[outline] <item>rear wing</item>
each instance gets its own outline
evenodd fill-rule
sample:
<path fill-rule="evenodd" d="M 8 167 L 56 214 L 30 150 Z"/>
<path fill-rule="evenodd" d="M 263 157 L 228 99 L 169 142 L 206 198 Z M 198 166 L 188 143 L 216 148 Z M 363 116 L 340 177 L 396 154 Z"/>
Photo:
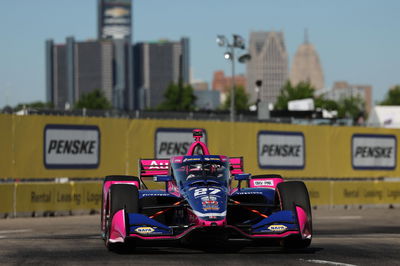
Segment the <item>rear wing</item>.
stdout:
<path fill-rule="evenodd" d="M 168 175 L 169 173 L 169 168 L 170 160 L 168 159 L 140 159 L 139 162 L 139 174 L 140 178 L 147 177 L 153 177 L 157 175 Z M 230 157 L 229 160 L 231 168 L 231 175 L 244 173 L 244 170 L 243 157 Z"/>
<path fill-rule="evenodd" d="M 231 167 L 231 173 L 232 175 L 244 173 L 244 166 L 243 157 L 230 157 L 229 160 Z"/>
<path fill-rule="evenodd" d="M 140 178 L 145 177 L 153 177 L 157 175 L 168 175 L 169 171 L 169 166 L 170 162 L 169 159 L 140 159 L 139 162 L 139 174 Z"/>

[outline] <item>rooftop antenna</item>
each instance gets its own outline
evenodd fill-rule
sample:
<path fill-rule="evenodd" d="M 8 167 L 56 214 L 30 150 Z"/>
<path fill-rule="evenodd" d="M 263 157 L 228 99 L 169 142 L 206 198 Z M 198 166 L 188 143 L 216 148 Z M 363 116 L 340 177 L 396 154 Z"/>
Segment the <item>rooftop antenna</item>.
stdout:
<path fill-rule="evenodd" d="M 309 44 L 309 41 L 308 30 L 309 29 L 305 28 L 304 33 L 304 42 L 305 44 Z"/>

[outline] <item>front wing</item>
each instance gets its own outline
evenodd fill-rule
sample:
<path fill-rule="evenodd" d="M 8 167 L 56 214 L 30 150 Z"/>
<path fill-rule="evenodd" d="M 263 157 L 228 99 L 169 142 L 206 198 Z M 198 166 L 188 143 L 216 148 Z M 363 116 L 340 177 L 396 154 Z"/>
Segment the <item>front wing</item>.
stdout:
<path fill-rule="evenodd" d="M 110 242 L 124 242 L 126 238 L 136 238 L 144 240 L 175 240 L 190 236 L 190 233 L 196 230 L 213 230 L 217 229 L 224 230 L 229 234 L 241 235 L 243 238 L 254 239 L 280 239 L 294 235 L 298 235 L 303 239 L 312 238 L 309 228 L 307 215 L 301 207 L 296 206 L 296 211 L 278 211 L 263 219 L 257 223 L 250 225 L 246 225 L 246 231 L 239 225 L 232 225 L 224 223 L 217 224 L 213 223 L 205 223 L 198 221 L 190 225 L 178 226 L 171 226 L 165 225 L 145 215 L 136 213 L 126 213 L 124 209 L 117 212 L 113 217 L 110 230 Z"/>

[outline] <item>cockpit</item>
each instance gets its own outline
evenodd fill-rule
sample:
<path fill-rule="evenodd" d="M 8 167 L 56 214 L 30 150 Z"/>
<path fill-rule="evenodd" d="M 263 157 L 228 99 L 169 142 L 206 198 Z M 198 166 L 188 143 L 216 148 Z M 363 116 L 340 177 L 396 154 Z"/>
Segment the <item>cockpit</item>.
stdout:
<path fill-rule="evenodd" d="M 212 181 L 213 180 L 219 183 L 227 184 L 229 177 L 229 164 L 228 160 L 222 160 L 220 156 L 204 155 L 196 155 L 192 156 L 184 156 L 180 162 L 173 162 L 171 166 L 172 166 L 172 171 L 175 178 L 178 183 L 183 184 L 197 180 L 208 181 Z"/>

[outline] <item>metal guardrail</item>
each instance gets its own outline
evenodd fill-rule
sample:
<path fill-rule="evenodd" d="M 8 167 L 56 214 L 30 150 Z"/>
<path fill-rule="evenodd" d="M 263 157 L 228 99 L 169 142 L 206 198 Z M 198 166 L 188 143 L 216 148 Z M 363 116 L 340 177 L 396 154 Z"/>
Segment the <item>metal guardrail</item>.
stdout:
<path fill-rule="evenodd" d="M 73 110 L 36 109 L 35 109 L 27 108 L 14 113 L 10 110 L 3 110 L 3 113 L 13 113 L 19 115 L 41 115 L 64 116 L 104 117 L 113 118 L 144 119 L 159 119 L 182 120 L 203 120 L 226 121 L 230 121 L 230 116 L 229 111 L 191 111 L 187 112 L 171 111 L 155 111 L 139 110 L 135 111 L 109 110 L 91 110 L 87 109 Z M 300 112 L 293 112 L 271 111 L 271 118 L 263 120 L 258 119 L 256 111 L 243 111 L 236 114 L 236 122 L 251 122 L 274 123 L 294 124 L 315 125 L 330 125 L 353 126 L 354 124 L 352 119 L 325 119 L 310 113 Z"/>

